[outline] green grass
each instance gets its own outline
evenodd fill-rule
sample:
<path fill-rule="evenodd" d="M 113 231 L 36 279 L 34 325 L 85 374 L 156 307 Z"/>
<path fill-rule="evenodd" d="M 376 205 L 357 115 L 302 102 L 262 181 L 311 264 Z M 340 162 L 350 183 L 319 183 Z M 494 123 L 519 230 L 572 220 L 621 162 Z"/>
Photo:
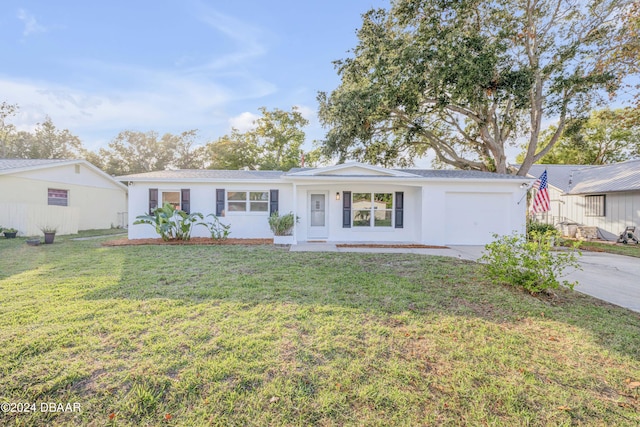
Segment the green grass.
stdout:
<path fill-rule="evenodd" d="M 291 253 L 271 247 L 157 246 L 103 248 L 98 240 L 81 241 L 61 240 L 52 245 L 29 247 L 21 240 L 0 240 L 0 402 L 34 402 L 81 403 L 82 413 L 0 414 L 0 425 L 192 425 L 338 425 L 636 425 L 640 412 L 640 389 L 630 387 L 640 379 L 640 315 L 576 293 L 560 290 L 554 299 L 536 298 L 513 288 L 485 282 L 478 265 L 451 258 L 355 253 Z"/>
<path fill-rule="evenodd" d="M 640 245 L 636 244 L 629 244 L 615 243 L 617 244 L 584 241 L 580 243 L 580 249 L 590 251 L 604 252 L 614 254 L 630 256 L 635 257 L 640 257 Z"/>

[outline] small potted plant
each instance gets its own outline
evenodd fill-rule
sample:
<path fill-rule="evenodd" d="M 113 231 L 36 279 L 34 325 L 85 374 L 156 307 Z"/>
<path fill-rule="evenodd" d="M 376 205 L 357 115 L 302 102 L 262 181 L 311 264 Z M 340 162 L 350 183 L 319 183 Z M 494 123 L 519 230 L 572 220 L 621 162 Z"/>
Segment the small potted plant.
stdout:
<path fill-rule="evenodd" d="M 269 225 L 274 235 L 274 244 L 281 246 L 282 245 L 289 245 L 294 243 L 293 230 L 299 219 L 291 212 L 281 216 L 278 212 L 274 212 L 269 218 Z"/>
<path fill-rule="evenodd" d="M 44 235 L 44 243 L 47 244 L 52 244 L 54 241 L 55 235 L 57 231 L 57 229 L 58 228 L 45 226 L 46 227 L 40 227 L 40 228 Z"/>
<path fill-rule="evenodd" d="M 3 228 L 2 230 L 5 237 L 5 238 L 9 239 L 10 238 L 16 238 L 18 231 L 17 229 L 13 228 Z"/>

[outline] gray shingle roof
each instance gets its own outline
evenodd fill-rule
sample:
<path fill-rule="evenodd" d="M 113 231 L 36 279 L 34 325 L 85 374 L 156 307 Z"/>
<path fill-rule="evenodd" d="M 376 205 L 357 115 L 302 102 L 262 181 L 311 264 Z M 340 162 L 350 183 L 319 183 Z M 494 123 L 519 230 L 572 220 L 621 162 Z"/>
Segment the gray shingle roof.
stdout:
<path fill-rule="evenodd" d="M 578 170 L 573 173 L 573 181 L 568 194 L 588 194 L 627 191 L 640 191 L 640 159 L 608 165 L 587 168 Z"/>
<path fill-rule="evenodd" d="M 143 181 L 146 179 L 153 180 L 188 180 L 192 179 L 203 180 L 262 180 L 267 179 L 269 180 L 278 179 L 283 175 L 283 171 L 263 171 L 241 170 L 224 170 L 192 169 L 184 169 L 180 170 L 169 170 L 127 175 L 116 177 L 117 180 L 124 181 L 132 181 L 130 180 Z"/>
<path fill-rule="evenodd" d="M 441 178 L 464 179 L 522 179 L 524 177 L 510 174 L 500 174 L 488 172 L 465 170 L 442 170 L 420 169 L 396 169 L 399 171 L 414 174 L 426 178 Z"/>
<path fill-rule="evenodd" d="M 52 165 L 58 163 L 74 161 L 70 159 L 4 159 L 0 158 L 0 170 L 4 170 L 19 169 L 36 167 L 48 165 Z"/>

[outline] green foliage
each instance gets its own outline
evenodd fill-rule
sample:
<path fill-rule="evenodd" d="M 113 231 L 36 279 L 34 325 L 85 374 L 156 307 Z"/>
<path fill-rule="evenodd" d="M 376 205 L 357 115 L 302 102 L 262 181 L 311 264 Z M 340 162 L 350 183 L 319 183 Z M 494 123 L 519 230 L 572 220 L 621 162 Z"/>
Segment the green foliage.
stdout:
<path fill-rule="evenodd" d="M 13 132 L 4 136 L 3 149 L 4 157 L 12 158 L 33 159 L 59 159 L 80 158 L 85 157 L 86 150 L 83 146 L 81 140 L 66 129 L 57 129 L 51 118 L 47 116 L 43 122 L 37 124 L 33 132 L 21 131 L 17 132 Z"/>
<path fill-rule="evenodd" d="M 386 165 L 407 165 L 433 148 L 439 163 L 459 168 L 506 172 L 506 147 L 524 135 L 528 135 L 527 150 L 520 174 L 526 173 L 530 165 L 541 156 L 538 138 L 543 121 L 551 118 L 558 119 L 558 132 L 562 132 L 566 120 L 588 111 L 603 89 L 613 94 L 624 76 L 633 71 L 615 61 L 606 61 L 615 51 L 609 48 L 620 29 L 609 24 L 625 12 L 625 2 L 618 0 L 592 0 L 577 3 L 569 0 L 544 0 L 530 4 L 513 0 L 490 1 L 397 0 L 389 10 L 372 10 L 363 15 L 363 22 L 358 34 L 358 43 L 349 59 L 334 62 L 342 84 L 332 92 L 318 94 L 320 120 L 329 130 L 323 145 L 325 155 L 338 156 L 341 161 L 350 158 Z M 622 47 L 634 42 L 625 38 L 617 41 Z"/>
<path fill-rule="evenodd" d="M 92 156 L 89 160 L 93 162 L 100 162 L 99 166 L 109 174 L 120 175 L 140 173 L 166 169 L 172 167 L 180 169 L 191 168 L 195 169 L 203 167 L 205 148 L 195 145 L 195 139 L 197 135 L 197 130 L 189 130 L 177 135 L 166 133 L 161 136 L 155 131 L 144 132 L 130 131 L 124 131 L 119 134 L 108 144 L 107 148 L 100 148 L 98 157 Z"/>
<path fill-rule="evenodd" d="M 499 236 L 495 235 L 495 240 L 485 246 L 485 252 L 479 260 L 485 264 L 485 269 L 489 277 L 495 281 L 521 287 L 533 294 L 557 288 L 562 284 L 572 289 L 576 283 L 565 280 L 560 283 L 559 279 L 567 268 L 580 269 L 577 259 L 580 253 L 575 250 L 577 246 L 571 250 L 561 251 L 551 251 L 557 233 L 549 231 L 541 233 L 532 230 L 529 234 L 529 239 L 522 235 Z"/>
<path fill-rule="evenodd" d="M 299 221 L 299 218 L 295 216 L 292 212 L 281 216 L 278 212 L 273 212 L 268 220 L 270 228 L 275 236 L 290 236 L 296 223 Z"/>
<path fill-rule="evenodd" d="M 565 129 L 557 143 L 549 152 L 539 159 L 537 163 L 548 164 L 574 164 L 597 165 L 614 163 L 640 157 L 640 108 L 625 108 L 613 110 L 608 109 L 592 111 L 588 117 L 579 118 L 568 121 Z M 545 148 L 557 130 L 557 126 L 552 126 L 541 134 L 541 148 Z M 526 152 L 521 152 L 517 158 L 517 162 L 523 162 Z"/>
<path fill-rule="evenodd" d="M 210 214 L 206 217 L 212 217 L 212 222 L 206 222 L 200 223 L 207 227 L 211 235 L 214 240 L 223 240 L 227 239 L 230 234 L 230 225 L 221 223 L 218 217 L 214 214 Z"/>
<path fill-rule="evenodd" d="M 533 220 L 527 221 L 527 235 L 531 237 L 532 236 L 542 235 L 547 234 L 556 238 L 560 238 L 560 232 L 551 224 L 544 223 Z"/>
<path fill-rule="evenodd" d="M 199 224 L 203 217 L 202 213 L 194 213 L 188 214 L 181 210 L 176 210 L 170 203 L 165 203 L 163 207 L 155 209 L 151 215 L 143 215 L 137 216 L 134 225 L 141 224 L 145 224 L 152 225 L 163 240 L 189 240 L 191 237 L 191 231 L 194 226 Z"/>
<path fill-rule="evenodd" d="M 49 226 L 43 226 L 38 228 L 44 233 L 54 233 L 54 235 L 57 231 L 57 227 Z"/>
<path fill-rule="evenodd" d="M 308 125 L 308 120 L 303 117 L 295 106 L 290 112 L 277 109 L 270 111 L 264 107 L 260 107 L 262 116 L 254 122 L 255 128 L 244 132 L 233 129 L 231 134 L 223 136 L 216 141 L 207 145 L 209 168 L 214 169 L 240 169 L 247 168 L 253 170 L 280 170 L 287 171 L 294 167 L 300 166 L 302 152 L 301 147 L 305 140 L 305 135 L 303 128 Z M 306 163 L 310 164 L 318 156 L 312 152 L 306 154 Z"/>
<path fill-rule="evenodd" d="M 18 230 L 14 228 L 6 228 L 2 229 L 0 226 L 0 231 L 8 233 L 16 233 Z"/>

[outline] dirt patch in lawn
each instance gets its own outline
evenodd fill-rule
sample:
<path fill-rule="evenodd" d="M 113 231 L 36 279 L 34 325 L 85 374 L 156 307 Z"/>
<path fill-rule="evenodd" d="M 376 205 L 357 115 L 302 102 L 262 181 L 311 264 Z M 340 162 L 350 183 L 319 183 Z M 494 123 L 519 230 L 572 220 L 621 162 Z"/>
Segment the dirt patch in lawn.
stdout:
<path fill-rule="evenodd" d="M 449 249 L 449 247 L 443 246 L 439 246 L 416 244 L 336 244 L 336 247 L 341 248 L 404 248 L 427 249 Z"/>
<path fill-rule="evenodd" d="M 103 246 L 124 246 L 147 245 L 273 245 L 273 239 L 235 239 L 215 240 L 210 238 L 196 237 L 191 239 L 188 241 L 176 240 L 164 241 L 160 238 L 146 239 L 136 239 L 132 240 L 128 239 L 122 239 L 112 240 L 102 243 Z"/>

